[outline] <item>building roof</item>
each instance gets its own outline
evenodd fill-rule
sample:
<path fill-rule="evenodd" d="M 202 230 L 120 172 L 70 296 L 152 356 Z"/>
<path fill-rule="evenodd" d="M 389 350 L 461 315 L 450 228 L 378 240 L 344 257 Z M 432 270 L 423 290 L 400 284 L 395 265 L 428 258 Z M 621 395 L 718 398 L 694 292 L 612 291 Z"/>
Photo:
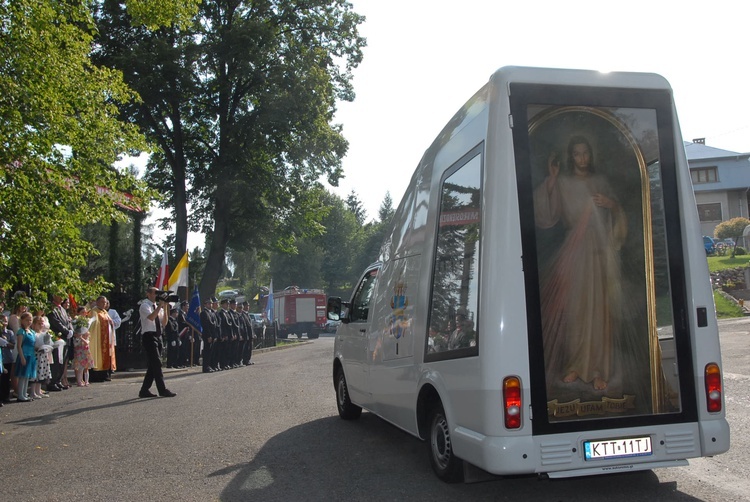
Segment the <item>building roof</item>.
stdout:
<path fill-rule="evenodd" d="M 684 142 L 686 154 L 688 161 L 709 159 L 732 158 L 747 156 L 750 156 L 750 153 L 740 153 L 721 149 L 708 146 L 704 144 L 686 141 Z"/>

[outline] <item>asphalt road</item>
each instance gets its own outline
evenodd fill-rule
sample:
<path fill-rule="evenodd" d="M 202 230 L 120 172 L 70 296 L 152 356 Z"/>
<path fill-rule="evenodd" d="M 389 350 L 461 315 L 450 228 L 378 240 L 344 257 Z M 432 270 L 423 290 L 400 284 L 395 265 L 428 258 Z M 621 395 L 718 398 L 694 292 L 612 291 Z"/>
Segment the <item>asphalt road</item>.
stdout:
<path fill-rule="evenodd" d="M 27 404 L 15 403 L 0 408 L 0 493 L 5 501 L 213 501 L 277 501 L 399 500 L 420 501 L 487 500 L 506 501 L 729 501 L 750 500 L 750 478 L 747 467 L 750 363 L 750 322 L 744 319 L 721 322 L 727 409 L 732 432 L 732 447 L 726 455 L 692 461 L 689 467 L 565 480 L 542 480 L 532 477 L 497 479 L 477 484 L 447 485 L 433 477 L 423 443 L 366 412 L 355 422 L 344 422 L 337 417 L 330 371 L 333 335 L 325 335 L 311 343 L 254 355 L 255 366 L 210 374 L 193 371 L 172 372 L 167 379 L 167 386 L 178 394 L 175 398 L 137 399 L 141 378 L 119 378 L 87 388 L 73 388 Z"/>

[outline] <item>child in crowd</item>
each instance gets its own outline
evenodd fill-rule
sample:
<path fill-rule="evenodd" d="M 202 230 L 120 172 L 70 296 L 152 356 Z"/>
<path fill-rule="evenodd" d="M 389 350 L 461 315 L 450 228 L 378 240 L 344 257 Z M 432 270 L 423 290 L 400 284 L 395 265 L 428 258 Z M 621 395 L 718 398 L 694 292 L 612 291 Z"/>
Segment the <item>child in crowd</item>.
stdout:
<path fill-rule="evenodd" d="M 44 317 L 38 315 L 33 318 L 31 329 L 36 333 L 35 348 L 35 353 L 37 361 L 37 380 L 31 379 L 30 394 L 33 399 L 49 398 L 49 394 L 42 391 L 41 386 L 43 382 L 45 382 L 51 378 L 50 360 L 51 352 L 51 340 L 47 340 L 49 337 L 48 330 L 48 326 L 46 326 Z"/>
<path fill-rule="evenodd" d="M 8 323 L 7 317 L 4 313 L 0 313 L 0 344 L 4 344 L 2 355 L 3 373 L 0 377 L 0 403 L 9 403 L 11 389 L 15 392 L 17 380 L 13 371 L 13 365 L 16 359 L 15 348 L 16 339 L 15 333 L 7 327 Z"/>
<path fill-rule="evenodd" d="M 32 320 L 32 315 L 28 312 L 24 312 L 19 315 L 20 328 L 16 334 L 16 344 L 18 355 L 16 363 L 14 366 L 16 375 L 18 380 L 17 397 L 17 402 L 28 402 L 32 400 L 28 395 L 28 388 L 29 380 L 35 380 L 37 376 L 37 364 L 35 350 L 36 335 L 31 328 Z"/>
<path fill-rule="evenodd" d="M 74 369 L 77 381 L 77 386 L 81 387 L 85 386 L 89 386 L 89 369 L 94 367 L 94 362 L 89 349 L 89 333 L 87 327 L 80 327 L 75 330 L 73 345 L 75 353 L 74 360 Z"/>

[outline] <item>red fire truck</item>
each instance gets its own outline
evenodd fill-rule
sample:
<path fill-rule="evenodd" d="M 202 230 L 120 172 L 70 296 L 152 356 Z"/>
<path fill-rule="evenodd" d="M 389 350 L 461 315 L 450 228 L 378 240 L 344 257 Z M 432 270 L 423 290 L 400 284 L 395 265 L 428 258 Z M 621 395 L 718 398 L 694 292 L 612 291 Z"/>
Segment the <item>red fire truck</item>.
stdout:
<path fill-rule="evenodd" d="M 289 334 L 295 334 L 299 339 L 305 333 L 308 339 L 316 339 L 325 326 L 326 320 L 326 311 L 327 297 L 322 289 L 303 289 L 296 286 L 290 286 L 282 291 L 274 292 L 274 318 L 278 323 L 278 338 L 286 339 Z"/>

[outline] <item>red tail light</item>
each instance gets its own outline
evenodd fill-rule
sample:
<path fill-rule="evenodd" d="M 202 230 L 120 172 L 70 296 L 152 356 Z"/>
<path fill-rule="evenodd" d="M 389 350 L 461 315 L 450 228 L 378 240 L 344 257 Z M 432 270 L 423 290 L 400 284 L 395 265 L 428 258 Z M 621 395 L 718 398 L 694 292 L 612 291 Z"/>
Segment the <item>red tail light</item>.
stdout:
<path fill-rule="evenodd" d="M 505 377 L 503 384 L 504 418 L 506 428 L 511 429 L 517 429 L 521 427 L 521 409 L 522 404 L 520 379 L 517 377 Z"/>
<path fill-rule="evenodd" d="M 709 363 L 705 368 L 705 381 L 707 404 L 707 408 L 708 412 L 721 412 L 722 408 L 722 385 L 720 367 L 715 363 Z"/>

